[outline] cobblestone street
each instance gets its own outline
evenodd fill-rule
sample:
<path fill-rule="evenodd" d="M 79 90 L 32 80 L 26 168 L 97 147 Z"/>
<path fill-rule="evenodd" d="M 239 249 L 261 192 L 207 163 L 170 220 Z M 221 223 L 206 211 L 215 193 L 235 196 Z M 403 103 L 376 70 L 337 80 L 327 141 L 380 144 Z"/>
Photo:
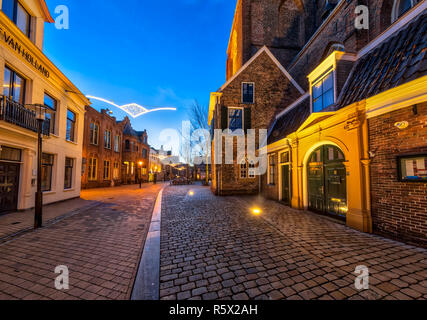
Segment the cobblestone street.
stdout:
<path fill-rule="evenodd" d="M 377 236 L 360 233 L 328 218 L 305 212 L 292 210 L 278 203 L 250 197 L 214 197 L 208 188 L 196 187 L 169 187 L 164 191 L 162 213 L 160 295 L 161 299 L 202 299 L 206 300 L 219 299 L 367 299 L 427 299 L 427 251 Z M 358 291 L 355 287 L 355 268 L 361 265 L 368 266 L 370 274 L 368 290 Z M 263 211 L 262 216 L 251 216 L 250 209 L 258 205 Z"/>
<path fill-rule="evenodd" d="M 101 299 L 129 299 L 141 253 L 150 222 L 152 210 L 158 193 L 163 185 L 144 185 L 143 189 L 133 186 L 82 191 L 82 199 L 99 202 L 96 206 L 66 217 L 54 224 L 41 229 L 24 234 L 0 245 L 0 300 L 11 299 L 37 300 L 42 299 L 84 299 L 88 300 Z M 70 284 L 69 290 L 61 291 L 55 289 L 54 280 L 58 275 L 53 272 L 58 265 L 64 265 L 69 268 Z"/>

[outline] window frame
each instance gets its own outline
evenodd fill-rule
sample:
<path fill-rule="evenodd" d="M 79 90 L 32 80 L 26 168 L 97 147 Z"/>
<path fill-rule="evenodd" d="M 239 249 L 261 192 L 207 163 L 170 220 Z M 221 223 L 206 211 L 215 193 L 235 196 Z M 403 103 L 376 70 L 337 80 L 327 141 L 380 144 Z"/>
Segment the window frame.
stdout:
<path fill-rule="evenodd" d="M 21 2 L 22 1 L 14 0 L 9 0 L 13 2 L 12 17 L 9 16 L 3 9 L 3 5 L 5 4 L 5 0 L 3 0 L 1 9 L 5 14 L 15 25 L 23 34 L 31 40 L 32 27 L 32 23 L 33 17 L 26 8 Z M 24 32 L 18 25 L 18 7 L 22 7 L 23 11 L 27 16 L 27 30 Z"/>
<path fill-rule="evenodd" d="M 242 104 L 254 104 L 255 102 L 255 82 L 242 82 L 241 87 L 241 100 Z M 246 85 L 249 84 L 253 85 L 252 102 L 245 102 L 244 97 L 244 85 Z"/>
<path fill-rule="evenodd" d="M 55 134 L 56 132 L 56 122 L 58 107 L 59 101 L 50 94 L 49 93 L 45 91 L 44 94 L 44 104 L 45 108 L 47 108 L 46 114 L 50 114 L 53 118 L 54 119 L 50 118 L 50 132 L 51 134 Z M 52 108 L 46 104 L 46 96 L 50 98 L 54 103 L 54 108 Z"/>
<path fill-rule="evenodd" d="M 268 185 L 276 185 L 276 165 L 277 167 L 276 160 L 276 155 L 274 154 L 270 154 L 268 157 Z M 272 159 L 274 160 L 272 163 Z"/>
<path fill-rule="evenodd" d="M 111 150 L 112 148 L 111 138 L 112 134 L 111 130 L 107 130 L 109 129 L 105 130 L 104 137 L 104 148 L 108 150 Z"/>
<path fill-rule="evenodd" d="M 115 135 L 114 138 L 114 152 L 119 153 L 120 151 L 120 145 L 121 139 L 120 135 Z"/>
<path fill-rule="evenodd" d="M 98 158 L 94 157 L 90 157 L 89 159 L 88 168 L 88 181 L 97 181 L 98 177 Z"/>
<path fill-rule="evenodd" d="M 48 192 L 52 192 L 53 176 L 53 170 L 55 163 L 55 155 L 53 154 L 47 153 L 43 153 L 42 156 L 42 191 L 43 193 Z M 48 189 L 44 187 L 43 186 L 43 175 L 44 177 L 43 171 L 46 170 L 47 166 L 49 169 L 49 187 Z M 51 161 L 51 163 L 46 163 L 44 157 L 45 155 L 48 156 Z"/>
<path fill-rule="evenodd" d="M 244 160 L 240 161 L 239 168 L 239 178 L 242 179 L 247 179 L 248 177 L 248 164 L 246 160 L 247 159 L 242 159 Z"/>
<path fill-rule="evenodd" d="M 64 190 L 69 190 L 73 188 L 73 179 L 75 163 L 75 159 L 73 158 L 66 157 L 65 159 L 65 163 L 64 180 Z M 67 170 L 68 170 L 71 169 L 69 180 L 69 185 L 66 184 L 67 180 Z M 69 164 L 67 164 L 67 160 L 71 160 L 71 165 Z"/>
<path fill-rule="evenodd" d="M 256 177 L 256 164 L 254 160 L 249 160 L 247 161 L 248 173 L 248 179 L 255 179 Z"/>
<path fill-rule="evenodd" d="M 76 143 L 76 131 L 77 117 L 77 113 L 76 113 L 67 107 L 66 128 L 66 141 L 74 143 Z M 69 117 L 69 113 L 71 113 L 74 115 L 74 119 L 70 119 Z M 71 130 L 69 130 L 69 123 L 71 123 Z M 71 135 L 72 133 L 72 137 Z"/>
<path fill-rule="evenodd" d="M 414 2 L 414 0 L 409 0 L 411 3 L 411 7 L 407 10 L 405 12 L 399 13 L 399 7 L 401 3 L 402 0 L 394 0 L 394 3 L 392 8 L 392 12 L 391 23 L 394 23 L 411 10 L 417 3 Z"/>
<path fill-rule="evenodd" d="M 104 160 L 103 163 L 103 179 L 104 181 L 109 180 L 111 180 L 111 161 L 109 160 Z M 107 172 L 107 176 L 106 174 Z"/>
<path fill-rule="evenodd" d="M 6 71 L 7 69 L 10 73 L 9 82 L 9 89 L 8 87 L 9 92 L 7 96 L 4 93 L 4 85 L 3 88 L 3 95 L 9 98 L 11 101 L 24 105 L 26 104 L 26 100 L 27 92 L 26 93 L 28 79 L 21 74 L 21 73 L 17 71 L 12 67 L 7 64 L 5 64 L 5 68 L 3 78 L 5 81 Z M 21 93 L 19 101 L 15 101 L 15 89 L 16 77 L 20 77 L 23 81 L 23 85 L 20 92 Z M 22 97 L 22 102 L 21 100 Z"/>
<path fill-rule="evenodd" d="M 231 133 L 233 133 L 238 130 L 240 130 L 244 131 L 245 123 L 244 107 L 228 107 L 227 110 L 227 122 L 228 120 L 227 128 L 233 132 Z M 241 110 L 242 114 L 242 128 L 240 128 L 233 130 L 230 129 L 230 110 Z"/>
<path fill-rule="evenodd" d="M 335 68 L 332 66 L 329 68 L 321 75 L 311 83 L 310 84 L 311 107 L 311 113 L 325 112 L 323 111 L 336 103 L 336 75 Z M 314 110 L 315 99 L 314 96 L 313 89 L 319 82 L 322 82 L 322 94 L 316 99 L 322 99 L 322 109 L 318 111 Z M 333 103 L 327 106 L 323 106 L 323 96 L 324 98 L 326 92 L 330 91 L 331 90 L 332 90 L 333 96 Z M 323 89 L 323 83 L 325 79 L 330 76 L 332 77 L 332 89 L 330 89 L 324 92 Z"/>
<path fill-rule="evenodd" d="M 90 129 L 90 144 L 93 145 L 98 146 L 99 144 L 99 129 L 100 127 L 99 122 L 95 121 L 91 121 L 89 129 Z M 96 136 L 95 134 L 96 132 Z"/>

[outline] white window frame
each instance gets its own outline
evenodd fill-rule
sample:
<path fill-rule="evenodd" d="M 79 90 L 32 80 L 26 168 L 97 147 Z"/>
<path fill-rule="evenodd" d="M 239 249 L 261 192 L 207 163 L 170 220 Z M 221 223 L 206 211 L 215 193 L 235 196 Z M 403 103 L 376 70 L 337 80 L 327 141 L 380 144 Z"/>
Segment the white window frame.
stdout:
<path fill-rule="evenodd" d="M 240 179 L 247 179 L 248 177 L 248 161 L 247 163 L 246 159 L 244 159 L 240 161 L 239 166 L 239 175 Z M 242 168 L 242 165 L 244 165 L 244 168 Z M 244 177 L 243 175 L 242 173 L 244 173 Z"/>
<path fill-rule="evenodd" d="M 333 104 L 335 104 L 337 100 L 337 82 L 335 68 L 336 67 L 332 66 L 330 68 L 325 71 L 325 73 L 320 76 L 312 82 L 310 84 L 310 95 L 311 113 L 314 113 L 314 107 L 313 88 L 314 86 L 321 81 L 322 81 L 328 76 L 332 73 L 333 81 L 333 92 L 334 100 Z M 315 111 L 317 112 L 321 112 L 326 108 L 324 108 L 320 111 Z"/>
<path fill-rule="evenodd" d="M 247 174 L 249 179 L 255 179 L 256 177 L 256 164 L 254 160 L 248 160 L 247 162 L 248 174 Z M 254 167 L 251 167 L 252 166 Z"/>
<path fill-rule="evenodd" d="M 255 102 L 255 82 L 242 82 L 241 85 L 241 103 L 244 104 L 254 104 Z M 252 84 L 253 86 L 253 93 L 252 102 L 250 103 L 244 102 L 243 99 L 243 95 L 244 91 L 243 88 L 244 84 Z"/>

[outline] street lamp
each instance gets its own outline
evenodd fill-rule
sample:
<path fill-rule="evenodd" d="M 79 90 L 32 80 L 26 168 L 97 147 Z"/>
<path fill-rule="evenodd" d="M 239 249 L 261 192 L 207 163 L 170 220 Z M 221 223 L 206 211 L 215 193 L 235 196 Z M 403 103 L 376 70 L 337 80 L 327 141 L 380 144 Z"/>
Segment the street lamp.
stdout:
<path fill-rule="evenodd" d="M 40 104 L 35 104 L 37 105 L 33 105 L 36 117 L 38 124 L 38 144 L 37 167 L 37 191 L 35 197 L 35 217 L 34 228 L 36 229 L 42 227 L 43 202 L 42 183 L 42 176 L 41 172 L 42 168 L 42 143 L 43 141 L 42 136 L 43 124 L 45 119 L 46 107 Z"/>
<path fill-rule="evenodd" d="M 142 187 L 142 168 L 143 162 L 141 161 L 139 161 L 139 183 L 141 189 Z"/>

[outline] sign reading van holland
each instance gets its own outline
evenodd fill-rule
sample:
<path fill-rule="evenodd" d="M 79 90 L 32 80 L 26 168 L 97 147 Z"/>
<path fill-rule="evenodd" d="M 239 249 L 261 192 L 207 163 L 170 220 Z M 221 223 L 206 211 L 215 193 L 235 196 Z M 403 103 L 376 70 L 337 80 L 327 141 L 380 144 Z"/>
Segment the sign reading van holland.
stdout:
<path fill-rule="evenodd" d="M 33 57 L 33 55 L 27 50 L 15 39 L 9 34 L 1 27 L 0 28 L 0 35 L 4 42 L 12 49 L 21 56 L 38 71 L 47 78 L 51 77 L 49 72 L 43 65 L 39 63 L 37 59 Z"/>

